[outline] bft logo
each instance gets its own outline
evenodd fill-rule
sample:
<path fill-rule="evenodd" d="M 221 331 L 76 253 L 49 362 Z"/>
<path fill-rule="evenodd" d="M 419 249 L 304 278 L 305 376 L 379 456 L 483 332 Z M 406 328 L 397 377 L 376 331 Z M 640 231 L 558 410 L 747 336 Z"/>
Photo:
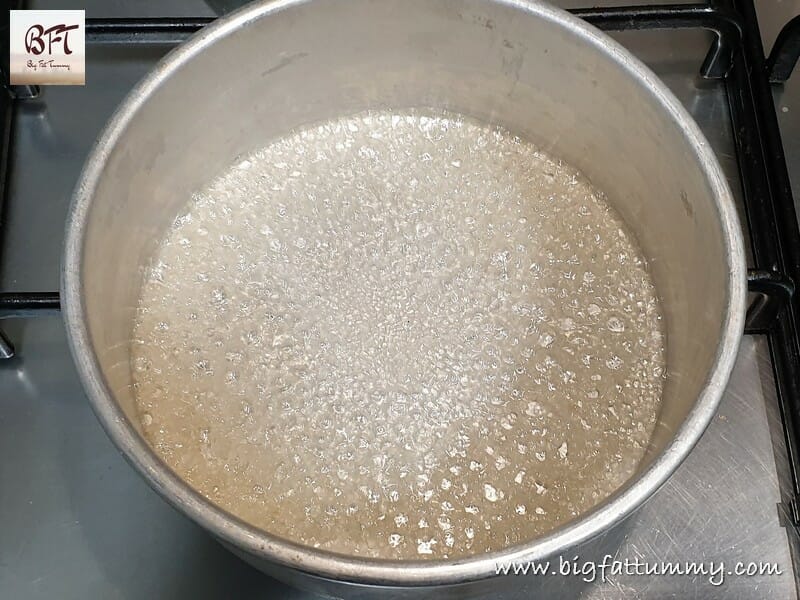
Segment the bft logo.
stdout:
<path fill-rule="evenodd" d="M 48 55 L 52 55 L 54 43 L 57 50 L 59 42 L 64 55 L 71 55 L 73 52 L 69 47 L 69 33 L 70 31 L 79 29 L 79 25 L 73 25 L 59 24 L 46 29 L 41 24 L 37 24 L 30 27 L 27 32 L 25 38 L 25 45 L 27 52 L 38 56 L 42 54 L 46 51 Z"/>
<path fill-rule="evenodd" d="M 10 15 L 10 83 L 15 84 L 83 85 L 85 81 L 85 12 L 81 10 L 70 11 L 48 10 L 11 10 Z"/>

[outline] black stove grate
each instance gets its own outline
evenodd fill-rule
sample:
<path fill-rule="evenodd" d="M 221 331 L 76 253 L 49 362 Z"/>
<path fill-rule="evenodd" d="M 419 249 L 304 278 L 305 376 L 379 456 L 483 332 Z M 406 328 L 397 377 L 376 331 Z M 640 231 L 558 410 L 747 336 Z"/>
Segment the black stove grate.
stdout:
<path fill-rule="evenodd" d="M 765 58 L 753 0 L 711 0 L 707 3 L 577 9 L 570 12 L 605 31 L 683 29 L 704 29 L 714 32 L 715 38 L 699 72 L 704 78 L 721 80 L 726 88 L 755 268 L 747 273 L 752 300 L 748 311 L 746 333 L 768 335 L 778 397 L 785 433 L 793 487 L 788 509 L 794 526 L 800 530 L 800 358 L 800 296 L 794 293 L 795 282 L 800 282 L 800 233 L 770 83 L 780 84 L 789 78 L 800 54 L 800 15 L 789 22 L 778 37 L 769 58 Z M 86 43 L 117 43 L 122 44 L 179 43 L 215 19 L 211 18 L 146 18 L 138 19 L 86 19 Z M 0 207 L 6 197 L 9 178 L 9 161 L 17 105 L 38 94 L 36 86 L 7 86 L 0 93 Z M 36 316 L 59 310 L 59 292 L 0 292 L 0 319 Z M 14 357 L 13 346 L 0 330 L 0 360 Z M 7 46 L 0 58 L 0 69 L 8 64 Z M 22 2 L 5 2 L 5 9 L 18 8 Z"/>

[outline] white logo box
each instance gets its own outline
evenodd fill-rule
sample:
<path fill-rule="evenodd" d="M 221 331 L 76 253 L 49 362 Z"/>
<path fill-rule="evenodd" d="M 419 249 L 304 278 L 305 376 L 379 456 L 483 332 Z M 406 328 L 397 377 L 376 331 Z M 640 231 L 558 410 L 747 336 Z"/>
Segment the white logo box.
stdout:
<path fill-rule="evenodd" d="M 85 85 L 85 10 L 10 10 L 10 60 L 9 71 L 11 84 L 68 85 Z"/>

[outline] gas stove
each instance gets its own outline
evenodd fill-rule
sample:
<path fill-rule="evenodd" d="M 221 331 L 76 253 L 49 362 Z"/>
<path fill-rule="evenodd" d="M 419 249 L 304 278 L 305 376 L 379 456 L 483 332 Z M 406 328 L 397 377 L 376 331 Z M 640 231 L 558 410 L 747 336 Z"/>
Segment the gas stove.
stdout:
<path fill-rule="evenodd" d="M 1 183 L 4 203 L 0 241 L 0 311 L 2 326 L 0 373 L 0 598 L 220 598 L 224 597 L 311 598 L 248 567 L 170 506 L 145 484 L 107 439 L 89 407 L 72 362 L 57 309 L 60 255 L 69 196 L 93 141 L 125 93 L 170 49 L 219 15 L 242 3 L 235 0 L 84 1 L 34 0 L 25 9 L 86 8 L 87 25 L 86 86 L 0 89 Z M 800 425 L 800 302 L 791 295 L 800 269 L 800 235 L 791 193 L 800 199 L 800 66 L 791 78 L 792 59 L 800 49 L 800 21 L 796 18 L 779 37 L 778 31 L 800 12 L 800 1 L 763 0 L 759 5 L 760 30 L 752 0 L 718 1 L 709 4 L 623 7 L 609 1 L 589 10 L 577 2 L 556 2 L 611 33 L 655 71 L 694 115 L 718 156 L 736 196 L 749 241 L 753 303 L 735 369 L 715 419 L 694 451 L 660 492 L 620 528 L 616 559 L 652 565 L 663 562 L 724 565 L 723 582 L 708 576 L 622 574 L 575 585 L 576 575 L 565 576 L 563 589 L 582 598 L 797 598 L 798 592 Z M 776 565 L 782 574 L 736 575 L 737 564 Z M 777 51 L 765 62 L 761 36 L 770 48 L 777 36 Z"/>

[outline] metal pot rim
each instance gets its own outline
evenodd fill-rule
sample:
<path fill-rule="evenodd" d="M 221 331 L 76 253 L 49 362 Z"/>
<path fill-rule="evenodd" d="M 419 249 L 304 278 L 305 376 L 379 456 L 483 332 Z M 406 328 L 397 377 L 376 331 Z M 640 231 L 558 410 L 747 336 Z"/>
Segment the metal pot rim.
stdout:
<path fill-rule="evenodd" d="M 674 125 L 682 130 L 706 176 L 714 196 L 723 233 L 729 271 L 728 305 L 714 363 L 699 398 L 670 444 L 634 482 L 586 514 L 540 538 L 502 550 L 453 560 L 395 561 L 346 556 L 295 544 L 250 526 L 207 501 L 169 469 L 138 434 L 117 405 L 98 365 L 89 336 L 82 294 L 81 263 L 86 224 L 95 189 L 112 150 L 134 115 L 153 93 L 175 70 L 211 45 L 254 20 L 312 0 L 281 0 L 255 3 L 213 23 L 170 53 L 133 89 L 114 114 L 90 154 L 73 195 L 68 217 L 61 275 L 64 320 L 73 357 L 94 411 L 111 439 L 155 490 L 173 505 L 221 539 L 255 556 L 320 577 L 363 584 L 406 586 L 456 584 L 495 576 L 497 564 L 542 560 L 592 538 L 622 521 L 644 502 L 669 478 L 695 445 L 715 413 L 733 367 L 744 326 L 746 291 L 745 258 L 742 234 L 730 189 L 708 142 L 684 107 L 648 68 L 614 40 L 565 11 L 536 0 L 488 0 L 535 16 L 575 34 L 598 51 L 611 57 L 630 77 L 638 80 L 651 91 L 653 99 L 670 115 Z"/>

